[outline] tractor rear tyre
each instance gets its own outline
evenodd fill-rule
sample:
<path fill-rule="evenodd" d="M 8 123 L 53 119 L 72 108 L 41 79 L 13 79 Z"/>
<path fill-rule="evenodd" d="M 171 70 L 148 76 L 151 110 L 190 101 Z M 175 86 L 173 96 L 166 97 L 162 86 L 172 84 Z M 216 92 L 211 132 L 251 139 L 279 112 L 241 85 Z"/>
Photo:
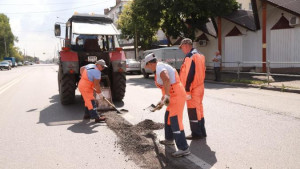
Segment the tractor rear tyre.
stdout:
<path fill-rule="evenodd" d="M 123 97 L 124 98 L 126 87 L 126 77 L 125 73 L 121 73 L 115 72 L 114 74 L 113 72 L 112 79 L 112 97 L 114 101 L 122 101 Z"/>
<path fill-rule="evenodd" d="M 73 103 L 75 99 L 75 94 L 76 84 L 75 77 L 74 75 L 66 74 L 65 75 L 61 75 L 61 79 L 59 85 L 59 91 L 61 104 L 66 105 Z"/>

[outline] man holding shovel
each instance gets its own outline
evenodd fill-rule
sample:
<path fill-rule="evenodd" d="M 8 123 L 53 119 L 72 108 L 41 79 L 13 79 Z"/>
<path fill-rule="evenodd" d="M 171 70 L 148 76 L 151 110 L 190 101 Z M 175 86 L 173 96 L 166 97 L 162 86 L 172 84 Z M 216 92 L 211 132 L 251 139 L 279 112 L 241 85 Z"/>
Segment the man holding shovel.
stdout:
<path fill-rule="evenodd" d="M 80 68 L 81 79 L 80 79 L 78 87 L 81 93 L 85 103 L 85 112 L 84 119 L 91 119 L 89 118 L 95 119 L 95 122 L 98 123 L 102 121 L 106 121 L 104 116 L 99 116 L 97 113 L 97 107 L 96 102 L 94 96 L 94 88 L 96 91 L 96 99 L 100 99 L 102 97 L 103 99 L 103 96 L 101 92 L 100 84 L 101 76 L 101 71 L 105 68 L 107 67 L 105 62 L 103 59 L 99 60 L 94 64 L 89 64 Z"/>
<path fill-rule="evenodd" d="M 180 81 L 179 75 L 175 69 L 169 65 L 164 63 L 158 62 L 153 52 L 145 57 L 146 68 L 151 69 L 155 74 L 155 83 L 157 87 L 161 89 L 162 93 L 162 97 L 157 106 L 160 110 L 165 104 L 167 107 L 165 114 L 165 140 L 160 141 L 161 144 L 170 145 L 174 145 L 174 138 L 178 149 L 179 150 L 171 154 L 173 155 L 171 156 L 178 157 L 184 156 L 190 154 L 190 150 L 185 137 L 185 134 L 182 122 L 183 112 L 184 107 L 185 103 L 185 96 L 186 94 L 183 86 Z"/>

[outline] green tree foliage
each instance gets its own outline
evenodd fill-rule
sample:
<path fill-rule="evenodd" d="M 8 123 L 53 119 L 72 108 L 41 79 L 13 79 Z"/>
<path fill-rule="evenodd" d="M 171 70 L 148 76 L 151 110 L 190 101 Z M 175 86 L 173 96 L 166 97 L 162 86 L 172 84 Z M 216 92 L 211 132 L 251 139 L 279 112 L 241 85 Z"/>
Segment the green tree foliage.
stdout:
<path fill-rule="evenodd" d="M 7 56 L 12 57 L 14 57 L 19 61 L 23 60 L 23 58 L 21 54 L 20 53 L 18 48 L 14 46 L 14 42 L 18 42 L 18 38 L 13 35 L 9 22 L 9 18 L 5 15 L 4 14 L 0 14 L 0 59 L 1 61 L 6 54 L 7 53 Z M 5 44 L 6 46 L 6 52 L 5 53 Z"/>
<path fill-rule="evenodd" d="M 238 3 L 234 0 L 176 0 L 162 0 L 162 4 L 165 10 L 163 17 L 161 18 L 163 22 L 162 27 L 168 37 L 169 36 L 177 37 L 180 35 L 194 39 L 194 33 L 196 28 L 200 28 L 201 26 L 209 21 L 209 18 L 213 18 L 217 16 L 222 16 L 227 15 L 238 8 Z"/>
<path fill-rule="evenodd" d="M 144 0 L 136 0 L 132 2 L 127 2 L 129 3 L 124 6 L 124 9 L 118 20 L 118 28 L 121 29 L 122 34 L 123 38 L 127 38 L 128 39 L 133 38 L 136 34 L 137 36 L 139 41 L 139 45 L 141 45 L 143 49 L 145 49 L 149 48 L 153 41 L 155 41 L 155 35 L 160 26 L 160 17 L 162 14 L 161 10 L 162 6 L 160 4 L 160 0 L 150 0 L 152 1 Z M 147 10 L 144 8 L 148 8 Z"/>
<path fill-rule="evenodd" d="M 172 36 L 173 37 L 183 36 L 188 37 L 194 39 L 194 33 L 196 28 L 200 28 L 204 24 L 210 20 L 208 19 L 218 16 L 222 16 L 226 15 L 230 13 L 238 8 L 238 3 L 234 0 L 150 0 L 134 0 L 126 6 L 123 12 L 120 16 L 118 26 L 126 37 L 131 38 L 133 37 L 136 29 L 138 34 L 142 41 L 148 41 L 145 43 L 149 43 L 153 41 L 153 38 L 158 29 L 162 29 L 168 37 Z"/>

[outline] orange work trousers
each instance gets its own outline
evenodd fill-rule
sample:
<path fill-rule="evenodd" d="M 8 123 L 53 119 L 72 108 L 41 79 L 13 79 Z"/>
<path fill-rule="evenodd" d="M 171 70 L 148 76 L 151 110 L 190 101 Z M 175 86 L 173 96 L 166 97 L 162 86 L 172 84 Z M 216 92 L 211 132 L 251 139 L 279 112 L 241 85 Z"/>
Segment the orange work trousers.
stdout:
<path fill-rule="evenodd" d="M 205 123 L 203 109 L 203 104 L 202 104 L 204 93 L 204 84 L 192 89 L 191 94 L 192 98 L 191 99 L 187 101 L 188 115 L 189 115 L 190 125 L 193 137 L 194 136 L 201 136 L 206 137 L 206 130 L 204 125 Z"/>
<path fill-rule="evenodd" d="M 186 97 L 185 89 L 181 83 L 177 71 L 176 74 L 176 83 L 171 85 L 170 88 L 170 102 L 166 110 L 165 115 L 165 139 L 168 140 L 174 140 L 174 138 L 178 149 L 182 150 L 186 150 L 189 147 L 186 140 L 185 136 L 184 127 L 182 122 L 183 118 L 183 113 Z M 162 91 L 162 93 L 165 93 L 163 87 L 156 83 L 157 87 L 159 87 Z"/>

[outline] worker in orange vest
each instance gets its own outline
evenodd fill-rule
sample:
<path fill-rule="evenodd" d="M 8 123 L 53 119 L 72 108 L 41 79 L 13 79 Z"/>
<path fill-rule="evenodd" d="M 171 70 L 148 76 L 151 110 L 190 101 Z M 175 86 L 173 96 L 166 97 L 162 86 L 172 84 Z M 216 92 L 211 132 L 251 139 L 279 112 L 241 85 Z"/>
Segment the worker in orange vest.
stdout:
<path fill-rule="evenodd" d="M 145 61 L 146 65 L 145 67 L 155 72 L 155 83 L 157 87 L 161 89 L 162 93 L 162 97 L 158 104 L 158 107 L 162 108 L 165 104 L 167 107 L 165 114 L 165 140 L 160 141 L 161 144 L 170 145 L 174 145 L 174 138 L 178 149 L 179 150 L 171 154 L 173 155 L 171 156 L 178 157 L 184 156 L 190 154 L 189 147 L 186 140 L 185 135 L 184 129 L 182 121 L 184 105 L 185 105 L 185 91 L 183 86 L 180 81 L 179 75 L 175 69 L 169 65 L 164 63 L 158 62 L 154 54 L 151 53 L 145 57 Z"/>
<path fill-rule="evenodd" d="M 204 89 L 205 69 L 206 71 L 205 64 L 205 57 L 201 54 L 195 49 L 193 47 L 192 39 L 186 38 L 181 41 L 181 43 L 179 47 L 183 52 L 186 56 L 180 70 L 180 78 L 182 83 L 185 88 L 186 94 L 187 105 L 191 131 L 192 131 L 191 135 L 187 136 L 186 139 L 200 139 L 206 137 L 205 120 L 204 122 L 203 106 L 202 102 L 204 94 Z"/>
<path fill-rule="evenodd" d="M 94 89 L 96 93 L 96 100 L 100 99 L 104 97 L 102 93 L 101 92 L 100 84 L 101 76 L 101 71 L 108 66 L 106 64 L 102 58 L 101 60 L 99 60 L 94 64 L 89 64 L 80 68 L 81 79 L 80 79 L 78 87 L 81 93 L 85 103 L 85 112 L 84 119 L 91 119 L 89 118 L 95 119 L 95 122 L 98 123 L 102 121 L 106 121 L 104 116 L 99 116 L 97 112 L 97 107 L 94 95 Z"/>

